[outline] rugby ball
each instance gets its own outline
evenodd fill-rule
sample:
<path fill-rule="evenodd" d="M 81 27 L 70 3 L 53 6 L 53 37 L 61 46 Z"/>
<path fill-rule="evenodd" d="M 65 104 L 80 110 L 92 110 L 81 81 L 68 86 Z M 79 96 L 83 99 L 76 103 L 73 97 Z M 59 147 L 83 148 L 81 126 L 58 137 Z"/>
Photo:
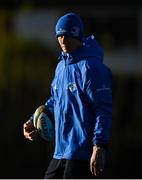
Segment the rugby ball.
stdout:
<path fill-rule="evenodd" d="M 53 116 L 49 110 L 44 106 L 46 105 L 42 105 L 38 107 L 35 112 L 33 118 L 33 123 L 34 127 L 38 130 L 39 135 L 45 140 L 48 141 L 52 141 L 54 138 L 54 123 Z"/>

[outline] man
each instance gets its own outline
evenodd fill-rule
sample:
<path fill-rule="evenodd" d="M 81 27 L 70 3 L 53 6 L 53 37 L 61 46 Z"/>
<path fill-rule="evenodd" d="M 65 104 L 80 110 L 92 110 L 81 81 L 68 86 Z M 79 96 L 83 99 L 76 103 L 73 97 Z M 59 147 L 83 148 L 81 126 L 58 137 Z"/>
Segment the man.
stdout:
<path fill-rule="evenodd" d="M 46 102 L 45 106 L 54 114 L 55 124 L 55 148 L 53 158 L 50 163 L 45 176 L 46 179 L 51 178 L 92 178 L 102 175 L 105 165 L 106 151 L 110 136 L 112 116 L 112 102 L 111 79 L 111 71 L 103 63 L 103 51 L 93 35 L 86 38 L 83 35 L 83 25 L 82 21 L 78 15 L 74 13 L 68 13 L 58 19 L 56 26 L 56 36 L 62 50 L 57 67 L 56 66 L 55 76 L 51 86 L 51 91 L 52 97 Z M 33 128 L 32 120 L 32 119 L 24 124 L 24 136 L 30 140 L 34 140 L 37 134 L 37 130 Z"/>

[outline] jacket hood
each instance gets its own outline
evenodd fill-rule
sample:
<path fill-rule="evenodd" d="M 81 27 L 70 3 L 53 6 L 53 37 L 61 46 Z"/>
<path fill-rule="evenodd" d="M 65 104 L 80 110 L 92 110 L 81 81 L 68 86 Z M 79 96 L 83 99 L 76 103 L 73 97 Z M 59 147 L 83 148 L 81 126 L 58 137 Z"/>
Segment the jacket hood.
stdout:
<path fill-rule="evenodd" d="M 86 37 L 83 41 L 83 45 L 80 49 L 67 53 L 62 52 L 60 57 L 59 58 L 61 61 L 64 55 L 65 56 L 69 57 L 69 61 L 68 64 L 75 62 L 73 61 L 78 61 L 83 59 L 86 58 L 92 59 L 96 59 L 102 62 L 103 62 L 104 52 L 102 48 L 97 41 L 94 35 L 93 35 Z"/>

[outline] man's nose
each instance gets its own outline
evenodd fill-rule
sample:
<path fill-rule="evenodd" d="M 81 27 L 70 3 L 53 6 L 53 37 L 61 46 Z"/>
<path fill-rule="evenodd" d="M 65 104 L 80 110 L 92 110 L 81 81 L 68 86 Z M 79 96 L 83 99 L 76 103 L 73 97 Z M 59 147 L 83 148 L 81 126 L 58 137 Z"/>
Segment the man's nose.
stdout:
<path fill-rule="evenodd" d="M 65 43 L 67 41 L 67 37 L 66 36 L 62 36 L 62 43 Z"/>

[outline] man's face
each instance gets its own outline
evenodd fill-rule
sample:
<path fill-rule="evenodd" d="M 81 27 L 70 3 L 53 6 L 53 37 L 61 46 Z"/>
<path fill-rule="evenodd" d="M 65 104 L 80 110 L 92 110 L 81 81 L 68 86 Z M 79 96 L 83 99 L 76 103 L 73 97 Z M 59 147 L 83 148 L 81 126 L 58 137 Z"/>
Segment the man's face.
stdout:
<path fill-rule="evenodd" d="M 77 39 L 69 37 L 62 35 L 60 36 L 58 36 L 58 41 L 62 50 L 64 51 L 62 52 L 66 52 L 66 53 L 71 51 L 76 50 L 80 48 L 82 44 L 81 41 L 80 41 Z"/>

